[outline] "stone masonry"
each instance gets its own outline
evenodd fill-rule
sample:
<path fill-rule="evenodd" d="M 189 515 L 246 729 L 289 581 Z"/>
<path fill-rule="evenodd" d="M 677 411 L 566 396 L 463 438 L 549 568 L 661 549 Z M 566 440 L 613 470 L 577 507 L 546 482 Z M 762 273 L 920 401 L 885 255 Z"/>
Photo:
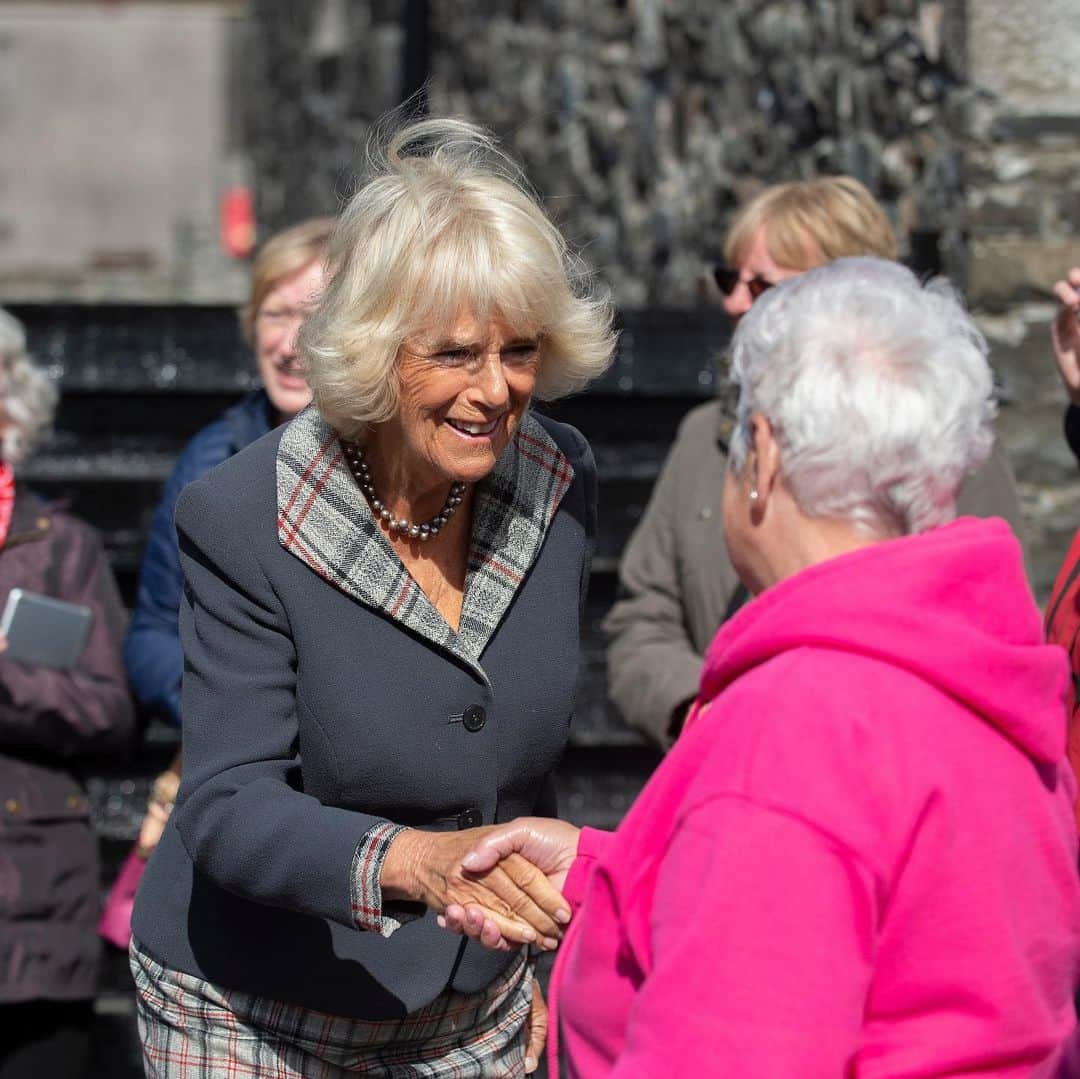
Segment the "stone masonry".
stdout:
<path fill-rule="evenodd" d="M 1080 66 L 1080 12 L 1071 0 L 1035 0 L 1019 5 L 1003 0 L 971 0 L 969 23 L 970 78 L 978 93 L 972 98 L 965 127 L 967 228 L 969 237 L 967 292 L 991 344 L 1002 391 L 1001 431 L 1017 472 L 1029 526 L 1036 592 L 1044 597 L 1080 519 L 1080 473 L 1060 434 L 1065 397 L 1050 352 L 1048 326 L 1054 312 L 1049 290 L 1070 266 L 1080 265 Z"/>
<path fill-rule="evenodd" d="M 966 97 L 960 14 L 933 0 L 666 0 L 511 3 L 440 0 L 432 5 L 432 108 L 480 119 L 508 140 L 572 237 L 582 243 L 623 307 L 686 306 L 695 302 L 701 267 L 718 253 L 731 211 L 763 184 L 841 171 L 858 176 L 888 204 L 906 244 L 932 248 L 939 233 L 944 255 L 958 271 L 961 265 L 962 168 L 957 129 Z"/>

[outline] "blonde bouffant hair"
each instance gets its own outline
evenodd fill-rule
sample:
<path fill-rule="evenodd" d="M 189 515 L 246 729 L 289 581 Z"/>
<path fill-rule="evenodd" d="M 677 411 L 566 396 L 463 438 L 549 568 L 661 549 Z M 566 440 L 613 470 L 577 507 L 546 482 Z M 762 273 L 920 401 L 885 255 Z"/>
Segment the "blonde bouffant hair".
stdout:
<path fill-rule="evenodd" d="M 26 349 L 26 338 L 22 323 L 0 307 L 0 414 L 5 422 L 0 442 L 0 459 L 14 467 L 21 464 L 50 429 L 58 401 L 58 391 L 45 372 L 36 365 Z"/>
<path fill-rule="evenodd" d="M 724 255 L 729 265 L 736 266 L 743 261 L 756 233 L 763 227 L 768 254 L 779 267 L 803 271 L 849 256 L 872 256 L 892 260 L 897 258 L 896 236 L 885 212 L 864 185 L 852 177 L 840 175 L 805 181 L 793 181 L 766 188 L 741 209 L 732 221 L 724 246 Z"/>
<path fill-rule="evenodd" d="M 613 354 L 612 307 L 541 207 L 520 171 L 484 129 L 457 119 L 432 119 L 416 122 L 373 140 L 368 152 L 369 178 L 345 206 L 332 236 L 329 257 L 330 280 L 319 305 L 300 332 L 299 345 L 316 405 L 326 421 L 347 439 L 358 438 L 369 424 L 388 421 L 398 408 L 397 358 L 403 342 L 419 334 L 434 337 L 447 332 L 465 309 L 482 323 L 497 317 L 515 332 L 539 336 L 541 356 L 535 396 L 546 401 L 581 389 L 608 368 Z"/>

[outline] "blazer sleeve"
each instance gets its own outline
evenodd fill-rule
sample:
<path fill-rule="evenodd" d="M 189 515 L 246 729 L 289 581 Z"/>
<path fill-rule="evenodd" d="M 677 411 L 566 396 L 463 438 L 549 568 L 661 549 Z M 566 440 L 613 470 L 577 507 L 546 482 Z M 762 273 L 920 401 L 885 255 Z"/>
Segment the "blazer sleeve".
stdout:
<path fill-rule="evenodd" d="M 695 650 L 686 627 L 682 590 L 678 571 L 677 530 L 680 507 L 679 489 L 688 481 L 687 462 L 679 444 L 684 436 L 681 431 L 655 486 L 643 517 L 626 546 L 619 566 L 619 597 L 603 623 L 608 642 L 609 694 L 629 725 L 640 730 L 665 749 L 674 741 L 670 727 L 673 712 L 696 696 L 704 658 Z"/>
<path fill-rule="evenodd" d="M 254 901 L 362 928 L 355 912 L 357 853 L 369 831 L 387 843 L 394 829 L 380 818 L 326 805 L 301 790 L 295 689 L 296 657 L 288 617 L 269 582 L 246 530 L 260 525 L 232 505 L 225 491 L 202 479 L 188 486 L 180 497 L 176 515 L 180 554 L 186 582 L 180 614 L 180 632 L 184 650 L 183 711 L 184 778 L 174 814 L 180 837 L 197 867 L 224 889 Z"/>
<path fill-rule="evenodd" d="M 98 535 L 75 521 L 56 517 L 56 535 L 50 540 L 57 584 L 55 597 L 91 608 L 92 620 L 87 642 L 77 665 L 68 671 L 29 665 L 0 657 L 0 746 L 10 746 L 70 756 L 128 750 L 134 730 L 134 712 L 119 652 L 125 611 Z"/>

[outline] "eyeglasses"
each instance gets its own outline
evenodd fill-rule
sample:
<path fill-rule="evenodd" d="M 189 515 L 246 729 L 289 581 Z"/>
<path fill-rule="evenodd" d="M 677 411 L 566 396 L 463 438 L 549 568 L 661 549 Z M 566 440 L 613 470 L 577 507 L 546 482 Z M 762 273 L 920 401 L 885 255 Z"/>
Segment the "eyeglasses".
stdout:
<path fill-rule="evenodd" d="M 713 279 L 724 296 L 730 296 L 742 279 L 740 269 L 717 265 L 712 268 Z M 752 300 L 756 300 L 766 291 L 774 286 L 775 282 L 770 281 L 758 274 L 744 282 Z"/>
<path fill-rule="evenodd" d="M 278 328 L 295 321 L 306 321 L 315 310 L 314 305 L 300 307 L 283 307 L 261 308 L 256 315 L 256 320 L 264 323 L 269 327 Z"/>

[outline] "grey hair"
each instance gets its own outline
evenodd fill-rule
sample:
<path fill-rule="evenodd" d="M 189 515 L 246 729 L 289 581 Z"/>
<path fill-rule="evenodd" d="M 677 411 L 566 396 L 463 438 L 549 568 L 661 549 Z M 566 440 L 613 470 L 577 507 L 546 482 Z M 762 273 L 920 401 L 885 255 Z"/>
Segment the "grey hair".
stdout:
<path fill-rule="evenodd" d="M 317 408 L 344 437 L 357 438 L 368 424 L 385 421 L 395 414 L 398 405 L 397 356 L 403 341 L 420 331 L 436 335 L 449 329 L 464 306 L 480 320 L 499 316 L 515 331 L 538 335 L 542 355 L 535 396 L 545 401 L 580 389 L 608 368 L 614 351 L 611 304 L 544 212 L 518 166 L 500 150 L 491 134 L 460 119 L 431 119 L 377 134 L 368 151 L 368 179 L 344 208 L 331 239 L 329 258 L 331 277 L 319 305 L 302 329 L 298 344 Z"/>
<path fill-rule="evenodd" d="M 35 364 L 26 349 L 26 339 L 23 325 L 8 312 L 0 308 L 0 418 L 3 428 L 0 438 L 0 458 L 14 467 L 23 461 L 48 431 L 52 423 L 58 399 L 58 391 L 44 371 Z"/>
<path fill-rule="evenodd" d="M 732 377 L 740 391 L 729 462 L 732 469 L 742 470 L 751 446 L 751 415 L 759 411 L 771 422 L 780 448 L 780 474 L 802 512 L 812 516 L 849 519 L 871 535 L 917 534 L 954 518 L 955 498 L 963 476 L 986 461 L 993 444 L 994 390 L 986 343 L 953 288 L 941 279 L 923 285 L 907 268 L 880 258 L 844 258 L 784 282 L 760 298 L 740 322 L 733 343 Z"/>

